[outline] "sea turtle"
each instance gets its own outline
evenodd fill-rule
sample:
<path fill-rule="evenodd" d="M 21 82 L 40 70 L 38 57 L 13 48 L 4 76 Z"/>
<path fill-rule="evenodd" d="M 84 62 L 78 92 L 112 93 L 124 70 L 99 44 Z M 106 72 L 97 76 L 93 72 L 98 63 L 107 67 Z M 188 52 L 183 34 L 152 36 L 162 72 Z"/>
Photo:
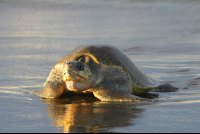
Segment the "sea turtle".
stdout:
<path fill-rule="evenodd" d="M 94 96 L 102 101 L 138 101 L 145 100 L 140 97 L 133 95 L 135 94 L 146 93 L 150 90 L 158 86 L 157 82 L 151 78 L 135 65 L 127 56 L 124 52 L 117 47 L 112 45 L 85 45 L 77 47 L 70 52 L 55 65 L 51 71 L 44 85 L 43 89 L 33 92 L 41 97 L 48 98 L 59 98 L 63 94 L 71 91 L 76 92 L 89 93 L 93 93 Z"/>

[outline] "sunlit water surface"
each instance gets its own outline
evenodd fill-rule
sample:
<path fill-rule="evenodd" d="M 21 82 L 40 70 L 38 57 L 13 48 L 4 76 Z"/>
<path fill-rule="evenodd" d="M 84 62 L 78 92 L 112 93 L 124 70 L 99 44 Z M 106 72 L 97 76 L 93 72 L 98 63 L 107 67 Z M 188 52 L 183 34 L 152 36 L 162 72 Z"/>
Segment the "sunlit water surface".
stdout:
<path fill-rule="evenodd" d="M 71 0 L 65 1 L 45 0 L 41 1 L 37 0 L 0 0 L 0 93 L 0 132 L 109 132 L 200 132 L 200 22 L 200 1 L 190 0 L 162 1 L 146 0 L 133 1 L 125 0 L 121 1 L 87 0 L 75 1 Z M 34 89 L 40 89 L 48 76 L 53 66 L 64 56 L 75 47 L 85 44 L 111 44 L 119 47 L 148 75 L 162 84 L 168 83 L 179 88 L 178 92 L 163 92 L 156 98 L 157 102 L 153 103 L 117 102 L 102 102 L 90 96 L 68 96 L 58 99 L 43 99 L 28 92 Z"/>

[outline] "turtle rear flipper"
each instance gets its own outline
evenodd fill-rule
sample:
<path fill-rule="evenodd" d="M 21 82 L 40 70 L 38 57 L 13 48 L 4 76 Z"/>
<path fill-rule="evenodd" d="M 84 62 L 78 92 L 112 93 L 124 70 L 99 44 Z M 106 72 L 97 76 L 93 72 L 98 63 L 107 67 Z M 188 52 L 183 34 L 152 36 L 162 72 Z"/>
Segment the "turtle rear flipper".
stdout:
<path fill-rule="evenodd" d="M 51 82 L 52 81 L 47 81 L 44 88 L 39 90 L 35 90 L 31 93 L 34 94 L 35 94 L 41 97 L 46 98 L 58 98 L 63 94 L 65 87 L 65 82 L 60 80 L 55 81 Z"/>
<path fill-rule="evenodd" d="M 176 92 L 179 88 L 173 86 L 169 84 L 163 84 L 165 85 L 160 85 L 152 89 L 151 92 Z"/>
<path fill-rule="evenodd" d="M 151 90 L 157 87 L 144 87 L 138 86 L 134 84 L 132 84 L 132 90 L 133 88 L 132 92 L 133 91 L 132 93 L 136 95 L 138 94 L 147 93 Z"/>

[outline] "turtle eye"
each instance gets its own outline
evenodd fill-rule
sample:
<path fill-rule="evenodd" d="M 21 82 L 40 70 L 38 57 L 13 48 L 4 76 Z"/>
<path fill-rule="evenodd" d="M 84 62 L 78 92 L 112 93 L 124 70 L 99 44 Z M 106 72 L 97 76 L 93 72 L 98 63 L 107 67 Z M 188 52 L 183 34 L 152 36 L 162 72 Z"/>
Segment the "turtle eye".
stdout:
<path fill-rule="evenodd" d="M 75 67 L 77 67 L 75 68 L 79 71 L 82 71 L 84 68 L 84 64 L 80 62 L 77 62 Z"/>

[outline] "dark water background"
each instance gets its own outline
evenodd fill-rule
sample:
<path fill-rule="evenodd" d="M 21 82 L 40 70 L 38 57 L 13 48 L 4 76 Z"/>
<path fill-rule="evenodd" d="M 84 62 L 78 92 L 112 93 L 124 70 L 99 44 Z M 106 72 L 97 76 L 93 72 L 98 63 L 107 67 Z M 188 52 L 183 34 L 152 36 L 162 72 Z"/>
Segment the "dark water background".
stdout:
<path fill-rule="evenodd" d="M 117 0 L 45 0 L 41 1 L 37 0 L 0 0 L 0 132 L 109 132 L 200 132 L 200 23 L 200 0 L 195 0 Z M 29 91 L 41 88 L 52 68 L 59 60 L 75 47 L 85 44 L 110 44 L 115 45 L 122 49 L 139 67 L 151 77 L 162 84 L 168 83 L 181 89 L 176 92 L 164 93 L 160 93 L 158 98 L 159 102 L 155 103 L 113 102 L 101 102 L 91 97 L 70 96 L 66 98 L 57 99 L 53 100 L 45 99 L 29 94 Z"/>

